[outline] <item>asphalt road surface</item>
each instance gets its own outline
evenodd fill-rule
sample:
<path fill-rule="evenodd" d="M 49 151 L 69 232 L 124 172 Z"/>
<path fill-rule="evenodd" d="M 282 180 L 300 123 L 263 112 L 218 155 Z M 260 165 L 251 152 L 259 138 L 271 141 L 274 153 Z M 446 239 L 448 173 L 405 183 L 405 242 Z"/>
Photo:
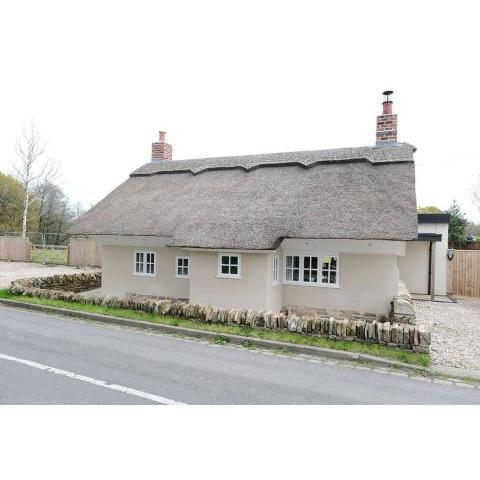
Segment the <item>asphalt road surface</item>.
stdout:
<path fill-rule="evenodd" d="M 304 404 L 480 404 L 480 389 L 451 385 L 437 384 L 423 378 L 407 378 L 404 374 L 354 367 L 347 364 L 249 349 L 239 346 L 219 345 L 167 335 L 98 324 L 0 306 L 0 403 L 5 404 Z"/>

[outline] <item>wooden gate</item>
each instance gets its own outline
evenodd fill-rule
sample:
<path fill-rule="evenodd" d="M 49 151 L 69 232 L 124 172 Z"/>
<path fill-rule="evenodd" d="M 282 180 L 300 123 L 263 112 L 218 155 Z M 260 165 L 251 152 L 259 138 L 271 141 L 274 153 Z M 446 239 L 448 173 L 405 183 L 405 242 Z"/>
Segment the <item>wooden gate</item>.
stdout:
<path fill-rule="evenodd" d="M 480 250 L 454 250 L 454 256 L 452 260 L 447 263 L 447 290 L 449 293 L 474 297 L 480 297 Z"/>

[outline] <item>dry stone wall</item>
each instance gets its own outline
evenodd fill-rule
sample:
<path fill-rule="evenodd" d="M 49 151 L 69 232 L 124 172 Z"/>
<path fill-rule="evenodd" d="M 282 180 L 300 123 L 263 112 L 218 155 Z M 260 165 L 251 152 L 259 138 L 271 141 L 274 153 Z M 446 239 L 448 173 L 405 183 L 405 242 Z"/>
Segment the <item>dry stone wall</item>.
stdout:
<path fill-rule="evenodd" d="M 416 314 L 414 305 L 413 300 L 408 290 L 403 282 L 399 282 L 398 291 L 391 304 L 392 305 L 391 312 L 391 320 L 394 322 L 412 324 L 412 325 L 416 324 Z"/>
<path fill-rule="evenodd" d="M 373 343 L 427 353 L 429 352 L 430 333 L 421 325 L 402 324 L 375 318 L 364 319 L 344 318 L 335 318 L 325 313 L 316 312 L 310 315 L 299 315 L 286 309 L 278 313 L 261 310 L 243 309 L 220 309 L 213 306 L 191 304 L 186 301 L 170 299 L 120 298 L 113 296 L 98 296 L 78 293 L 81 285 L 90 287 L 83 290 L 99 287 L 101 280 L 101 273 L 66 275 L 62 279 L 52 277 L 12 282 L 10 290 L 13 294 L 53 299 L 134 310 L 180 318 L 195 319 L 203 322 L 235 325 L 259 328 L 283 330 L 300 334 L 316 335 L 338 340 Z M 69 289 L 71 283 L 73 288 Z"/>
<path fill-rule="evenodd" d="M 12 282 L 12 286 L 30 288 L 60 291 L 79 292 L 96 289 L 101 287 L 101 280 L 102 276 L 101 271 L 73 274 L 65 274 L 34 278 L 22 279 Z"/>

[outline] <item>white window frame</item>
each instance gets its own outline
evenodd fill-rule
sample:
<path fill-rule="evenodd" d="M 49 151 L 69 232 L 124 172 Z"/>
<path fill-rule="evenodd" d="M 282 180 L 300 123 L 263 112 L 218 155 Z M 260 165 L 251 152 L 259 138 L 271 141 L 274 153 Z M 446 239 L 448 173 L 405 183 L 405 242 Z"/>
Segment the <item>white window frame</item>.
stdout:
<path fill-rule="evenodd" d="M 283 269 L 283 283 L 289 285 L 293 285 L 308 286 L 326 288 L 340 288 L 339 278 L 340 262 L 340 257 L 338 253 L 321 253 L 323 254 L 316 253 L 306 254 L 292 253 L 286 253 L 283 258 L 284 262 Z M 322 258 L 327 256 L 336 258 L 336 283 L 321 283 L 322 275 Z M 304 282 L 304 257 L 318 257 L 317 274 L 317 282 Z M 287 280 L 286 276 L 287 274 L 287 257 L 292 256 L 295 256 L 299 257 L 299 281 Z"/>
<path fill-rule="evenodd" d="M 218 262 L 217 277 L 221 278 L 240 279 L 241 277 L 241 254 L 232 252 L 218 252 Z M 228 274 L 222 273 L 222 256 L 234 257 L 238 257 L 238 274 Z M 231 266 L 230 260 L 228 265 Z"/>
<path fill-rule="evenodd" d="M 189 256 L 176 256 L 175 261 L 175 277 L 183 279 L 190 278 L 191 261 Z M 188 272 L 186 275 L 182 273 L 183 274 L 178 274 L 178 269 L 179 267 L 178 262 L 180 259 L 183 260 L 187 259 L 188 263 L 188 267 L 187 265 Z M 184 267 L 185 266 L 180 267 L 183 269 Z"/>
<path fill-rule="evenodd" d="M 277 254 L 272 257 L 272 286 L 276 286 L 280 284 L 280 258 Z"/>
<path fill-rule="evenodd" d="M 157 268 L 156 263 L 157 257 L 155 251 L 147 250 L 134 250 L 133 261 L 133 274 L 137 276 L 141 276 L 154 277 L 156 276 Z M 147 254 L 153 255 L 153 267 L 154 273 L 146 273 L 147 259 Z M 136 269 L 137 262 L 136 260 L 139 253 L 143 254 L 143 272 L 137 272 Z"/>

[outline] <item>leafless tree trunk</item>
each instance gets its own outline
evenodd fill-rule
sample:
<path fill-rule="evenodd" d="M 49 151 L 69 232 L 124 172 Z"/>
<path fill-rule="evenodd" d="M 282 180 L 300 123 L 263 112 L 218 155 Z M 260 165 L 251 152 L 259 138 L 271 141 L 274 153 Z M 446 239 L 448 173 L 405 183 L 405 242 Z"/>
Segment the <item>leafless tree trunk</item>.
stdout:
<path fill-rule="evenodd" d="M 28 130 L 24 128 L 22 132 L 22 136 L 18 139 L 16 144 L 17 160 L 13 165 L 17 178 L 21 183 L 24 191 L 22 208 L 23 212 L 22 225 L 22 236 L 26 238 L 28 215 L 29 209 L 34 199 L 32 192 L 33 188 L 40 182 L 50 181 L 55 177 L 57 170 L 53 161 L 43 158 L 44 150 L 44 146 L 42 142 L 38 131 L 32 121 Z"/>

